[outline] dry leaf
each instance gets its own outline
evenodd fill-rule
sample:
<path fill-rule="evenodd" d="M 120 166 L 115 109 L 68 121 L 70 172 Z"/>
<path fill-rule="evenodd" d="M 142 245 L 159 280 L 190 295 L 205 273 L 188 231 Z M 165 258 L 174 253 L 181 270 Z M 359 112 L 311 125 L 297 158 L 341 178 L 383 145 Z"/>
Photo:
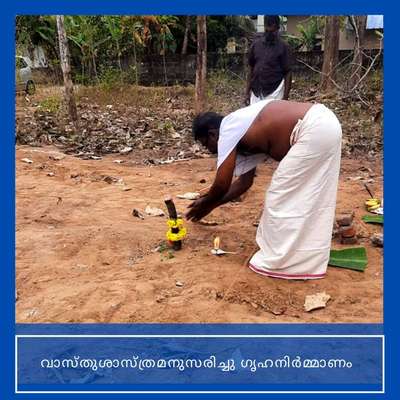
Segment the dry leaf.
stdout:
<path fill-rule="evenodd" d="M 205 220 L 203 219 L 197 222 L 200 224 L 206 226 L 216 226 L 220 224 L 219 222 L 211 220 L 212 221 Z"/>
<path fill-rule="evenodd" d="M 182 195 L 177 195 L 177 198 L 182 199 L 191 200 L 195 200 L 199 198 L 200 197 L 200 193 L 194 192 L 188 192 Z"/>
<path fill-rule="evenodd" d="M 161 209 L 148 206 L 147 206 L 145 210 L 145 213 L 152 216 L 163 216 L 166 214 Z"/>
<path fill-rule="evenodd" d="M 127 146 L 123 148 L 118 152 L 121 154 L 127 154 L 133 150 L 133 148 L 128 146 Z"/>
<path fill-rule="evenodd" d="M 143 220 L 144 220 L 144 217 L 142 213 L 138 210 L 137 209 L 133 209 L 132 214 L 135 217 L 137 217 Z"/>
<path fill-rule="evenodd" d="M 371 236 L 371 241 L 374 245 L 379 247 L 383 247 L 383 242 L 384 242 L 383 238 L 383 234 L 381 233 L 376 233 Z"/>
<path fill-rule="evenodd" d="M 49 159 L 56 161 L 59 161 L 65 158 L 65 155 L 56 153 L 49 155 Z"/>
<path fill-rule="evenodd" d="M 309 312 L 313 310 L 326 307 L 326 303 L 331 299 L 331 296 L 325 292 L 322 292 L 311 295 L 306 296 L 304 305 L 305 311 Z"/>

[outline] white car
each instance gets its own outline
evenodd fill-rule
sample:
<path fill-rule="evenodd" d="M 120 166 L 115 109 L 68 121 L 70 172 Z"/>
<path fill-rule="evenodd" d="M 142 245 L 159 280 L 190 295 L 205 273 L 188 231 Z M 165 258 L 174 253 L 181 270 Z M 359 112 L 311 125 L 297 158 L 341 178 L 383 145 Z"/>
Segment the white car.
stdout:
<path fill-rule="evenodd" d="M 32 95 L 35 93 L 35 84 L 32 77 L 32 73 L 31 68 L 29 65 L 29 60 L 25 57 L 20 56 L 16 56 L 16 91 L 25 91 L 27 94 Z"/>

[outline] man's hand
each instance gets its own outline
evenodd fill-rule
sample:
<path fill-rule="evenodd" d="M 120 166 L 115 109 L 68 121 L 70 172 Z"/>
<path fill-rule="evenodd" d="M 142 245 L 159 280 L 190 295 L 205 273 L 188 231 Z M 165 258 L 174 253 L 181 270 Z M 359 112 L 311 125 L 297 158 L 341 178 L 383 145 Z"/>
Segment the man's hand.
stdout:
<path fill-rule="evenodd" d="M 214 182 L 206 196 L 198 199 L 189 205 L 190 211 L 187 212 L 186 216 L 187 220 L 198 221 L 208 214 L 219 205 L 221 201 L 228 192 L 231 185 L 233 173 L 236 162 L 236 148 L 234 148 L 218 169 Z"/>
<path fill-rule="evenodd" d="M 214 208 L 214 207 L 205 204 L 205 197 L 202 197 L 191 203 L 191 204 L 187 207 L 191 209 L 186 213 L 186 218 L 187 220 L 191 220 L 195 222 L 200 220 L 211 212 Z"/>

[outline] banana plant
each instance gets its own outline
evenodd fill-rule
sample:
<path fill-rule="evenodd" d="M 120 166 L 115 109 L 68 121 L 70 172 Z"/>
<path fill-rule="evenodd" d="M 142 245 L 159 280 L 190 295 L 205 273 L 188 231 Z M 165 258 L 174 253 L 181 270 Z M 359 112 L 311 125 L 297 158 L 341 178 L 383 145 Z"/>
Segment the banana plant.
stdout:
<path fill-rule="evenodd" d="M 154 37 L 154 46 L 158 54 L 162 56 L 163 61 L 164 79 L 166 86 L 168 83 L 166 64 L 166 53 L 169 51 L 173 53 L 175 52 L 177 47 L 176 42 L 170 28 L 174 28 L 177 24 L 178 18 L 173 16 L 158 16 L 155 18 L 154 25 L 155 30 Z"/>
<path fill-rule="evenodd" d="M 97 82 L 98 80 L 96 57 L 99 47 L 106 42 L 110 40 L 110 37 L 106 36 L 101 38 L 98 29 L 98 25 L 93 22 L 89 16 L 68 16 L 66 19 L 66 26 L 68 38 L 70 40 L 77 46 L 81 53 L 82 59 L 82 75 L 85 76 L 85 65 L 88 66 L 88 73 L 89 75 L 93 74 Z"/>
<path fill-rule="evenodd" d="M 134 62 L 135 82 L 138 83 L 138 57 L 139 49 L 145 49 L 145 42 L 146 38 L 145 33 L 145 22 L 144 17 L 140 16 L 124 16 L 121 21 L 122 25 L 122 30 L 124 34 L 127 33 L 131 43 L 133 52 Z"/>
<path fill-rule="evenodd" d="M 298 24 L 297 29 L 300 34 L 300 41 L 302 45 L 309 51 L 313 50 L 318 41 L 318 34 L 322 33 L 318 17 L 311 17 L 307 24 Z"/>
<path fill-rule="evenodd" d="M 121 23 L 121 16 L 102 16 L 102 20 L 106 27 L 110 35 L 112 40 L 116 47 L 117 58 L 119 69 L 122 74 L 121 54 L 122 56 L 121 48 L 120 44 L 123 36 L 123 33 Z"/>

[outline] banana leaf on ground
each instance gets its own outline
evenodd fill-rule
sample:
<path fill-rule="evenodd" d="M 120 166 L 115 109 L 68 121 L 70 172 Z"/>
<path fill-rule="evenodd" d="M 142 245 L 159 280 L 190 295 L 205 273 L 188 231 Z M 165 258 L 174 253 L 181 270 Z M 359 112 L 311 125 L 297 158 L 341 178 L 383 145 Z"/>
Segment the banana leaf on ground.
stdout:
<path fill-rule="evenodd" d="M 383 224 L 383 215 L 364 215 L 362 218 L 363 221 L 367 223 Z"/>
<path fill-rule="evenodd" d="M 367 256 L 365 247 L 356 247 L 354 248 L 349 248 L 338 250 L 331 250 L 330 254 L 330 258 L 328 264 L 331 266 L 355 270 L 363 272 L 367 265 Z"/>

